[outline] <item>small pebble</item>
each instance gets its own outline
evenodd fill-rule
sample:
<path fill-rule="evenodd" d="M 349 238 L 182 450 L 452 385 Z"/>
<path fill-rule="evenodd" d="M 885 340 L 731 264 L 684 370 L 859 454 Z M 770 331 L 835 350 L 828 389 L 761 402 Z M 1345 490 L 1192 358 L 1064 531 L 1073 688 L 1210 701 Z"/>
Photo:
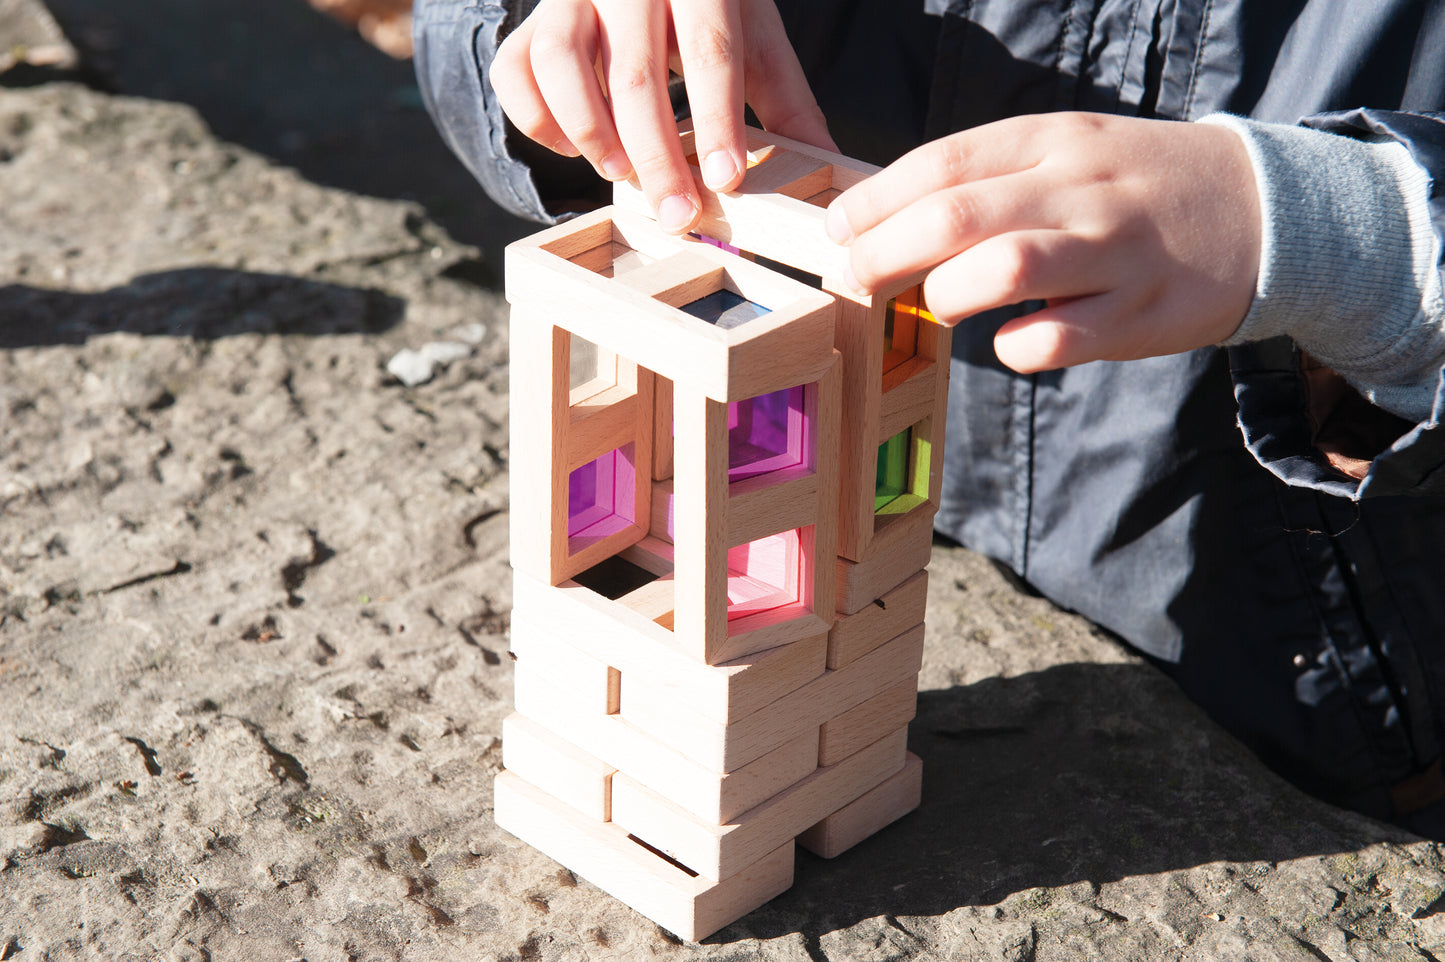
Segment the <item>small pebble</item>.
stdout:
<path fill-rule="evenodd" d="M 445 366 L 471 356 L 474 350 L 471 346 L 453 341 L 438 341 L 426 343 L 421 347 L 420 352 L 424 357 L 440 365 Z"/>
<path fill-rule="evenodd" d="M 457 326 L 448 332 L 449 337 L 457 341 L 473 345 L 480 345 L 484 340 L 488 332 L 487 326 L 479 322 L 475 322 Z"/>
<path fill-rule="evenodd" d="M 426 383 L 434 376 L 437 362 L 419 351 L 404 348 L 391 358 L 386 367 L 387 371 L 408 387 L 414 387 Z"/>

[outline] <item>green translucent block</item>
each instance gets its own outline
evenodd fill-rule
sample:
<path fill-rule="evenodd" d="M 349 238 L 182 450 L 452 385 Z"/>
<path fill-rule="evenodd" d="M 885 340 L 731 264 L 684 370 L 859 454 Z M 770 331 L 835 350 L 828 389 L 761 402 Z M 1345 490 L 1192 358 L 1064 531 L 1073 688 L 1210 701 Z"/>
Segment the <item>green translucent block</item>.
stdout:
<path fill-rule="evenodd" d="M 928 481 L 931 457 L 931 444 L 926 439 L 914 437 L 912 428 L 894 436 L 879 447 L 875 485 L 875 515 L 892 515 L 903 514 L 924 503 L 928 497 Z"/>

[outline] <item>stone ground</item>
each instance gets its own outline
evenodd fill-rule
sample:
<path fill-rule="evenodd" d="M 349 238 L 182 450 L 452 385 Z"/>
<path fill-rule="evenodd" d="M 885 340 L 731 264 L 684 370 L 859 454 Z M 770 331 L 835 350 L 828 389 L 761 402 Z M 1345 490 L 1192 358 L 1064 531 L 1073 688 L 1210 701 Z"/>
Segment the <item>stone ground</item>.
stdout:
<path fill-rule="evenodd" d="M 800 853 L 792 890 L 699 945 L 683 944 L 491 824 L 491 779 L 500 765 L 499 723 L 509 710 L 505 305 L 483 279 L 497 264 L 447 236 L 426 207 L 333 189 L 214 136 L 189 107 L 50 83 L 0 93 L 0 961 L 89 958 L 202 960 L 709 959 L 725 960 L 1445 959 L 1445 858 L 1437 845 L 1308 799 L 1271 775 L 1150 668 L 1082 621 L 1016 590 L 980 557 L 941 545 L 934 552 L 929 638 L 912 747 L 926 762 L 922 810 L 831 863 Z M 408 389 L 384 370 L 396 351 L 441 341 L 466 345 L 433 381 Z"/>

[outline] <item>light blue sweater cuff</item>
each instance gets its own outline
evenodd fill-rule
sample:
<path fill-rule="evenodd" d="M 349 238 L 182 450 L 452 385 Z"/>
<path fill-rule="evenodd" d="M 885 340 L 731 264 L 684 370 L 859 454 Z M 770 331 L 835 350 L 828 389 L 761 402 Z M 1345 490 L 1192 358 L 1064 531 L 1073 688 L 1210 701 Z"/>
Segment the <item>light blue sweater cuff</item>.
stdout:
<path fill-rule="evenodd" d="M 1227 127 L 1242 138 L 1251 160 L 1260 197 L 1263 225 L 1261 259 L 1255 296 L 1249 313 L 1225 347 L 1286 334 L 1313 357 L 1342 375 L 1373 404 L 1414 421 L 1428 420 L 1445 356 L 1445 308 L 1440 279 L 1440 243 L 1431 225 L 1428 205 L 1430 178 L 1405 147 L 1393 141 L 1369 142 L 1294 126 L 1262 123 L 1217 113 L 1200 121 Z"/>

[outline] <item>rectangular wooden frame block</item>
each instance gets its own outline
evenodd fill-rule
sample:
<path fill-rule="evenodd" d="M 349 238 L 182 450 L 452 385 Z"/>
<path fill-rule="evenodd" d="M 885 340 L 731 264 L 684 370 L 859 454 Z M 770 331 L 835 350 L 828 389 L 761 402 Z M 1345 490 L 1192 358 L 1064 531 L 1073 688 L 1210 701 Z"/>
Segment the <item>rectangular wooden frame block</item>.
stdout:
<path fill-rule="evenodd" d="M 546 320 L 668 379 L 689 384 L 717 401 L 735 401 L 818 379 L 831 362 L 833 299 L 824 293 L 704 243 L 665 235 L 647 218 L 606 207 L 511 244 L 506 251 L 506 293 L 512 304 L 542 304 Z M 727 330 L 688 314 L 680 308 L 709 294 L 726 289 L 768 309 L 768 313 Z M 656 259 L 612 278 L 574 261 L 598 247 L 634 249 Z"/>
<path fill-rule="evenodd" d="M 728 406 L 686 386 L 673 386 L 677 435 L 673 455 L 674 515 L 672 519 L 675 602 L 673 629 L 679 646 L 712 665 L 782 644 L 777 632 L 808 631 L 808 615 L 830 625 L 833 616 L 835 583 L 828 570 L 836 556 L 836 537 L 840 374 L 838 353 L 829 350 L 829 365 L 811 388 L 806 406 L 813 438 L 811 481 L 790 471 L 785 478 L 767 486 L 766 475 L 751 480 L 728 483 Z M 727 604 L 729 549 L 766 536 L 792 530 L 799 532 L 800 568 L 795 600 L 765 613 L 730 620 Z"/>
<path fill-rule="evenodd" d="M 504 771 L 497 776 L 494 786 L 496 824 L 682 938 L 697 942 L 787 890 L 793 882 L 794 846 L 790 839 L 725 880 L 715 881 L 692 875 L 630 838 L 626 830 L 612 823 L 592 821 L 513 773 Z"/>
<path fill-rule="evenodd" d="M 827 238 L 823 224 L 826 205 L 831 198 L 879 170 L 876 166 L 753 128 L 746 128 L 747 143 L 752 162 L 740 186 L 733 192 L 720 195 L 705 188 L 696 164 L 692 168 L 703 204 L 697 233 L 824 278 L 841 279 L 847 252 Z M 628 182 L 614 184 L 614 205 L 650 217 L 651 207 L 639 189 Z M 684 156 L 695 155 L 695 137 L 689 129 L 680 132 Z"/>
<path fill-rule="evenodd" d="M 555 639 L 564 639 L 575 648 L 623 672 L 645 674 L 656 687 L 688 702 L 694 712 L 724 724 L 741 719 L 824 674 L 828 633 L 825 625 L 806 637 L 718 665 L 707 665 L 678 650 L 669 631 L 622 605 L 570 581 L 554 589 L 519 572 L 514 577 L 512 645 L 521 654 L 531 631 L 539 631 Z"/>
<path fill-rule="evenodd" d="M 513 382 L 548 386 L 543 397 L 527 401 L 516 397 L 510 411 L 510 455 L 514 476 L 545 480 L 545 484 L 513 485 L 510 518 L 513 567 L 545 582 L 558 583 L 635 543 L 645 535 L 651 511 L 652 374 L 633 365 L 618 363 L 620 376 L 613 386 L 574 404 L 569 391 L 570 335 L 565 329 L 548 322 L 548 312 L 531 303 L 513 306 L 510 321 L 510 360 Z M 632 477 L 631 518 L 600 537 L 576 538 L 569 537 L 569 485 L 572 472 L 612 450 L 630 452 Z"/>

